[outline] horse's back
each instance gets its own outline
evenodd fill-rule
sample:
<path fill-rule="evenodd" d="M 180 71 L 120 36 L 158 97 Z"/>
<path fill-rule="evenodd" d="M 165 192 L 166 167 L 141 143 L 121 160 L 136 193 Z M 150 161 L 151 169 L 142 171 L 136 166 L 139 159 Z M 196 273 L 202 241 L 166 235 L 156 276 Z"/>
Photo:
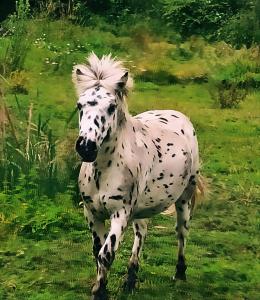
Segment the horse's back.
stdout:
<path fill-rule="evenodd" d="M 180 144 L 186 144 L 188 149 L 190 149 L 192 158 L 192 168 L 194 171 L 198 170 L 199 166 L 198 144 L 196 134 L 193 126 L 188 117 L 182 113 L 174 110 L 153 110 L 151 111 L 147 111 L 135 116 L 135 118 L 142 122 L 149 133 L 150 136 L 154 139 L 164 139 L 170 146 L 172 141 L 180 140 Z"/>

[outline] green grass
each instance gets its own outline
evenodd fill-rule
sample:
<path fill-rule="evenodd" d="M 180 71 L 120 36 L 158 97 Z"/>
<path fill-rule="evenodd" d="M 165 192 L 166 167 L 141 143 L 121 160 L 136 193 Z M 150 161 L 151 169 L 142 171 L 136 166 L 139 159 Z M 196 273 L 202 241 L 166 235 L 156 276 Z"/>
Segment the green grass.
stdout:
<path fill-rule="evenodd" d="M 111 292 L 111 299 L 163 299 L 197 299 L 258 299 L 260 290 L 257 274 L 259 274 L 259 265 L 256 261 L 259 242 L 256 235 L 259 228 L 259 222 L 257 225 L 256 204 L 242 206 L 238 205 L 239 201 L 228 201 L 228 199 L 216 199 L 215 203 L 209 202 L 198 208 L 195 215 L 187 248 L 187 259 L 189 264 L 187 282 L 178 282 L 174 284 L 171 280 L 174 270 L 177 246 L 174 236 L 174 218 L 159 216 L 152 220 L 142 259 L 142 264 L 139 276 L 140 280 L 136 292 L 127 296 L 119 289 L 122 284 L 131 247 L 131 233 L 129 230 L 125 237 L 125 241 L 118 252 L 117 257 L 109 275 L 109 288 Z M 1 262 L 2 299 L 88 299 L 91 285 L 95 276 L 95 266 L 91 255 L 90 235 L 83 229 L 61 232 L 51 237 L 47 235 L 40 240 L 30 239 L 10 235 L 8 241 L 2 241 Z M 166 228 L 156 228 L 157 224 Z"/>
<path fill-rule="evenodd" d="M 259 255 L 259 244 L 260 154 L 259 134 L 260 130 L 260 91 L 251 94 L 237 109 L 218 109 L 210 96 L 208 84 L 195 84 L 155 85 L 157 83 L 137 82 L 134 90 L 129 99 L 129 109 L 133 114 L 152 109 L 175 109 L 183 112 L 190 117 L 195 126 L 199 141 L 203 175 L 208 178 L 210 193 L 202 204 L 198 205 L 193 220 L 186 250 L 188 267 L 187 274 L 188 278 L 187 282 L 172 282 L 177 256 L 177 243 L 174 231 L 175 218 L 160 215 L 151 220 L 142 258 L 138 286 L 135 292 L 129 295 L 124 294 L 121 288 L 132 246 L 132 230 L 128 230 L 109 275 L 109 287 L 111 299 L 228 299 L 260 299 L 259 276 L 260 272 Z M 0 194 L 0 299 L 35 300 L 72 300 L 89 299 L 91 288 L 95 278 L 95 266 L 92 254 L 91 237 L 85 225 L 82 208 L 73 205 L 71 189 L 51 199 L 42 196 L 30 199 L 21 186 L 11 195 Z M 115 52 L 123 57 L 138 59 L 140 53 L 136 46 L 127 51 L 133 42 L 129 37 L 116 37 L 109 33 L 69 25 L 63 21 L 51 22 L 34 21 L 34 26 L 30 36 L 33 41 L 46 35 L 40 42 L 42 46 L 32 45 L 26 58 L 25 69 L 28 79 L 28 95 L 17 95 L 21 108 L 27 114 L 29 103 L 34 102 L 33 118 L 36 122 L 39 112 L 44 119 L 50 119 L 50 125 L 58 139 L 69 141 L 77 138 L 77 117 L 66 127 L 66 121 L 75 107 L 76 99 L 71 81 L 71 68 L 74 62 L 80 63 L 86 55 L 86 51 L 94 49 L 101 52 Z M 84 48 L 62 56 L 60 68 L 55 71 L 55 65 L 47 64 L 45 58 L 55 59 L 60 52 L 67 48 L 67 44 L 77 45 L 79 39 Z M 15 121 L 21 119 L 14 95 L 6 93 L 6 100 Z M 180 71 L 182 63 L 173 63 Z M 198 61 L 196 57 L 191 62 L 195 65 Z M 71 150 L 59 148 L 57 151 Z"/>
<path fill-rule="evenodd" d="M 132 295 L 126 296 L 120 288 L 122 283 L 131 249 L 132 234 L 130 229 L 125 237 L 125 241 L 118 254 L 109 276 L 109 287 L 112 299 L 163 299 L 190 299 L 259 299 L 260 289 L 258 277 L 260 271 L 258 250 L 260 245 L 257 236 L 259 232 L 259 214 L 257 220 L 257 210 L 259 206 L 259 186 L 260 182 L 259 165 L 259 146 L 258 142 L 259 127 L 258 112 L 255 108 L 259 102 L 259 94 L 252 95 L 239 109 L 223 110 L 214 108 L 205 87 L 198 85 L 191 85 L 186 87 L 178 86 L 161 87 L 157 90 L 139 91 L 138 85 L 129 102 L 130 110 L 137 113 L 146 109 L 167 108 L 176 108 L 188 114 L 196 126 L 200 143 L 203 163 L 202 171 L 212 182 L 210 186 L 211 194 L 205 202 L 198 207 L 192 222 L 192 227 L 187 247 L 188 275 L 188 282 L 179 282 L 175 284 L 171 281 L 176 261 L 177 244 L 174 232 L 174 218 L 159 216 L 152 220 L 147 240 L 144 249 L 139 277 L 140 281 L 137 289 Z M 79 215 L 78 224 L 82 216 L 82 226 L 77 230 L 73 227 L 67 231 L 59 230 L 48 236 L 48 232 L 36 241 L 33 235 L 29 239 L 11 232 L 1 238 L 1 267 L 2 299 L 88 299 L 90 291 L 95 275 L 95 267 L 91 252 L 90 234 L 84 228 L 84 220 L 82 210 L 73 212 Z M 164 226 L 164 229 L 157 229 L 156 225 Z M 56 205 L 64 205 L 60 202 Z"/>

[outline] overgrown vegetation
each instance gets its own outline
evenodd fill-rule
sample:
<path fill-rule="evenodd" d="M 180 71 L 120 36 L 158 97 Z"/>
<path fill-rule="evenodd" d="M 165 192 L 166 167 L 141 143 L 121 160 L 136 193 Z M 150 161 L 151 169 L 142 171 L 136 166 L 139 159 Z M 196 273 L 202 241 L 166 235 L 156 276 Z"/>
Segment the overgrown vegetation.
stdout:
<path fill-rule="evenodd" d="M 4 29 L 4 36 L 10 36 L 10 38 L 2 41 L 6 43 L 6 46 L 4 47 L 5 51 L 1 53 L 3 57 L 0 57 L 0 73 L 4 76 L 9 75 L 13 72 L 22 70 L 26 56 L 29 46 L 29 41 L 28 39 L 29 35 L 26 26 L 26 21 L 30 13 L 30 9 L 29 0 L 21 0 L 16 2 L 16 12 L 12 15 L 9 18 L 6 22 Z"/>
<path fill-rule="evenodd" d="M 201 299 L 258 299 L 260 295 L 258 280 L 259 268 L 255 261 L 258 257 L 259 242 L 257 236 L 259 229 L 259 219 L 257 213 L 260 195 L 259 158 L 259 106 L 260 68 L 258 30 L 258 1 L 170 1 L 104 0 L 92 1 L 32 1 L 18 0 L 17 11 L 0 25 L 0 201 L 0 299 L 88 299 L 95 268 L 92 260 L 90 239 L 84 222 L 77 192 L 77 179 L 80 162 L 74 152 L 74 141 L 78 133 L 75 106 L 76 99 L 71 81 L 71 70 L 74 64 L 84 61 L 87 53 L 94 51 L 99 55 L 111 53 L 123 59 L 135 77 L 136 82 L 134 91 L 129 100 L 130 111 L 134 114 L 150 109 L 174 109 L 182 111 L 190 117 L 198 132 L 202 162 L 202 172 L 210 181 L 211 194 L 205 202 L 196 209 L 187 251 L 189 266 L 187 283 L 180 283 L 174 286 L 170 281 L 176 256 L 176 241 L 174 237 L 174 218 L 159 216 L 152 221 L 151 228 L 144 251 L 139 287 L 133 295 L 126 296 L 118 288 L 118 278 L 124 276 L 131 247 L 130 231 L 127 233 L 123 247 L 120 251 L 110 276 L 111 299 L 161 299 L 164 290 L 166 299 Z M 247 16 L 254 21 L 244 24 L 241 20 Z M 171 22 L 177 18 L 181 22 Z"/>

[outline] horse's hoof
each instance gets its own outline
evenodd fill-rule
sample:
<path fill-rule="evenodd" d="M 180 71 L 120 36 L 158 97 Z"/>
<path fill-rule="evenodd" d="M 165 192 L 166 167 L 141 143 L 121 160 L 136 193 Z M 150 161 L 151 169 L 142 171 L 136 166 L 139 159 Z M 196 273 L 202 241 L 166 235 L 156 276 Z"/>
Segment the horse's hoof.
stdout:
<path fill-rule="evenodd" d="M 123 290 L 126 292 L 131 292 L 135 289 L 137 280 L 137 275 L 139 267 L 139 265 L 137 264 L 132 263 L 129 267 L 127 277 L 123 285 Z"/>
<path fill-rule="evenodd" d="M 94 294 L 92 294 L 91 300 L 107 300 L 109 299 L 108 296 L 107 292 L 101 291 L 103 292 L 98 292 Z"/>
<path fill-rule="evenodd" d="M 128 279 L 124 282 L 123 287 L 124 292 L 129 293 L 133 291 L 135 289 L 136 285 L 136 280 L 130 280 Z"/>
<path fill-rule="evenodd" d="M 103 280 L 98 283 L 95 284 L 92 289 L 92 295 L 91 300 L 108 300 L 108 295 L 106 287 L 106 283 Z"/>
<path fill-rule="evenodd" d="M 183 273 L 176 272 L 174 276 L 173 277 L 173 281 L 182 280 L 182 281 L 186 281 L 187 277 L 186 279 L 186 275 L 187 274 Z"/>
<path fill-rule="evenodd" d="M 108 300 L 107 294 L 106 296 L 96 295 L 92 295 L 91 300 Z"/>

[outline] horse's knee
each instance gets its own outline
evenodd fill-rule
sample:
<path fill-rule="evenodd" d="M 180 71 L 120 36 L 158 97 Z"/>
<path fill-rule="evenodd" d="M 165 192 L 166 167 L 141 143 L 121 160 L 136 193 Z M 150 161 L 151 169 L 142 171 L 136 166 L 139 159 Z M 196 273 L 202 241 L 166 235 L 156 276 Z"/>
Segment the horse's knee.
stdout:
<path fill-rule="evenodd" d="M 103 267 L 108 270 L 113 262 L 115 257 L 115 247 L 116 237 L 113 233 L 113 236 L 112 234 L 107 242 L 106 240 L 106 242 L 100 250 L 98 254 L 98 262 L 101 268 Z"/>
<path fill-rule="evenodd" d="M 108 271 L 113 262 L 115 257 L 115 253 L 112 251 L 113 252 L 107 251 L 105 254 L 104 252 L 99 254 L 98 257 L 98 263 L 99 267 L 104 268 Z"/>

